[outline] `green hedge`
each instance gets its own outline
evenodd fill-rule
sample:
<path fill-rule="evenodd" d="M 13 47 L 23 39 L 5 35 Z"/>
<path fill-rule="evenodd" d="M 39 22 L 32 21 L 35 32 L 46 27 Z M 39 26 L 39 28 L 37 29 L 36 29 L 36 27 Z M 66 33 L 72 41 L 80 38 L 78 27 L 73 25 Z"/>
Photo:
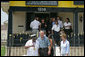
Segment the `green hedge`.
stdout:
<path fill-rule="evenodd" d="M 1 47 L 1 56 L 5 56 L 5 47 Z"/>

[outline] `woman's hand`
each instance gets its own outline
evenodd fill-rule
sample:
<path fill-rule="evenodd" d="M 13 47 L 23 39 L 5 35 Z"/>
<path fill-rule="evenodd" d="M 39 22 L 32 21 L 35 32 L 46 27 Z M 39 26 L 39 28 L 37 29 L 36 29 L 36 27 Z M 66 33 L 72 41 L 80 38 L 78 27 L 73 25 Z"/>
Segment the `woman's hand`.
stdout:
<path fill-rule="evenodd" d="M 64 55 L 67 56 L 68 56 L 68 54 Z"/>
<path fill-rule="evenodd" d="M 51 53 L 50 49 L 48 52 L 48 55 L 52 54 Z"/>

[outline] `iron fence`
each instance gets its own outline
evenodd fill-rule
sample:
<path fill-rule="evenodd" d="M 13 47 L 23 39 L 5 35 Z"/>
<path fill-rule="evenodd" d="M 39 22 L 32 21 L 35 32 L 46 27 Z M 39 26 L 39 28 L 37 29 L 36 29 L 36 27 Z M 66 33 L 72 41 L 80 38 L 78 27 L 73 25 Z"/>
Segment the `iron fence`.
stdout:
<path fill-rule="evenodd" d="M 19 33 L 10 35 L 9 39 L 7 40 L 8 39 L 1 40 L 1 47 L 3 47 L 4 45 L 5 49 L 5 56 L 21 56 L 26 55 L 27 51 L 28 50 L 24 48 L 24 46 L 26 42 L 26 41 L 30 39 L 29 34 L 25 33 L 20 33 L 18 34 Z M 79 35 L 72 34 L 72 35 L 67 37 L 70 43 L 70 56 L 84 56 L 84 35 L 82 34 L 77 34 Z M 78 38 L 73 37 L 75 36 L 78 36 Z"/>

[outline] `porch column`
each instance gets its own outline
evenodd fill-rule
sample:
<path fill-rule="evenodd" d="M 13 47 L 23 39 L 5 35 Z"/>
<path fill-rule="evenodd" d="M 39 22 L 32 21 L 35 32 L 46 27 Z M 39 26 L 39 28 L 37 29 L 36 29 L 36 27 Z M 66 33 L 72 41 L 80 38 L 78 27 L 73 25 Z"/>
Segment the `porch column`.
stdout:
<path fill-rule="evenodd" d="M 74 25 L 74 44 L 75 46 L 77 42 L 78 44 L 78 11 L 75 10 L 74 15 L 74 21 L 73 19 Z"/>
<path fill-rule="evenodd" d="M 11 54 L 11 50 L 12 38 L 12 11 L 13 10 L 9 9 L 9 13 L 8 17 L 9 15 L 8 20 L 8 33 L 7 38 L 8 36 L 7 40 L 7 44 L 8 48 L 7 51 L 7 55 L 10 56 Z"/>

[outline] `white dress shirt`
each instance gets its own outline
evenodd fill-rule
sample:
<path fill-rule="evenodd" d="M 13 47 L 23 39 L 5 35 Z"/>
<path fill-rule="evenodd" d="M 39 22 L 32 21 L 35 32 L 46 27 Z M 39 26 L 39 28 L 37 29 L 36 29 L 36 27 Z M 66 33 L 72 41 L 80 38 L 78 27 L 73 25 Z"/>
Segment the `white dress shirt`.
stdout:
<path fill-rule="evenodd" d="M 69 21 L 68 24 L 66 21 L 64 24 L 65 29 L 70 29 L 71 24 L 72 25 Z"/>
<path fill-rule="evenodd" d="M 40 22 L 36 20 L 35 20 L 31 22 L 30 27 L 33 29 L 38 29 L 40 24 Z"/>
<path fill-rule="evenodd" d="M 69 48 L 70 45 L 68 40 L 64 41 L 66 42 L 61 41 L 61 55 L 64 56 L 67 54 L 69 55 L 70 53 L 70 46 Z"/>
<path fill-rule="evenodd" d="M 54 24 L 52 28 L 52 30 L 56 31 L 57 32 L 61 31 L 60 30 L 60 26 L 55 24 Z"/>
<path fill-rule="evenodd" d="M 27 50 L 27 56 L 38 56 L 39 43 L 36 39 L 36 42 L 34 44 L 35 47 L 29 47 Z M 25 45 L 26 46 L 32 46 L 33 44 L 32 39 L 30 40 L 28 40 Z"/>
<path fill-rule="evenodd" d="M 63 22 L 59 20 L 58 21 L 59 26 L 60 24 L 60 28 L 63 28 Z"/>

